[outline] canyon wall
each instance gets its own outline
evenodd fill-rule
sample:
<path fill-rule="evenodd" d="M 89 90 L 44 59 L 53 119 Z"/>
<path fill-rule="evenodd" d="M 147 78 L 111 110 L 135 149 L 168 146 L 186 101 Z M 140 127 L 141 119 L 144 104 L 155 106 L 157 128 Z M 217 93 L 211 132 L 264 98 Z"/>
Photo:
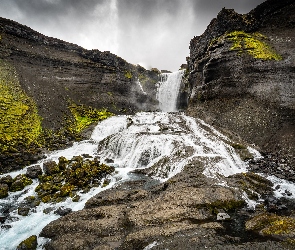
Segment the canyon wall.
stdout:
<path fill-rule="evenodd" d="M 282 154 L 288 156 L 290 160 L 294 162 L 295 150 L 295 57 L 295 34 L 294 30 L 295 24 L 295 5 L 293 1 L 280 1 L 268 0 L 247 14 L 243 15 L 237 13 L 233 10 L 224 9 L 218 14 L 217 18 L 213 19 L 203 34 L 192 39 L 190 43 L 190 56 L 188 60 L 189 82 L 191 89 L 191 93 L 187 114 L 203 119 L 231 135 L 247 142 L 256 144 L 262 151 Z"/>

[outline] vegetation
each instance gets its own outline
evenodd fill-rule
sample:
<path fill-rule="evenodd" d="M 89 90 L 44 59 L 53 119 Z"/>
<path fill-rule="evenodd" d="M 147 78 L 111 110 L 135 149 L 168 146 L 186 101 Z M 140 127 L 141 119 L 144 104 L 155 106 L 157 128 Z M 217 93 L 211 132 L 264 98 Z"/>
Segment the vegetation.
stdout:
<path fill-rule="evenodd" d="M 58 164 L 53 161 L 48 162 L 44 163 L 43 167 L 45 174 L 38 177 L 39 183 L 35 190 L 40 200 L 45 203 L 50 202 L 58 202 L 62 201 L 67 197 L 72 197 L 73 201 L 78 201 L 79 197 L 75 192 L 82 190 L 86 191 L 93 187 L 101 185 L 103 187 L 108 184 L 108 180 L 106 180 L 101 184 L 101 179 L 105 178 L 110 174 L 114 172 L 114 168 L 101 163 L 96 158 L 92 160 L 88 159 L 85 160 L 82 156 L 76 156 L 69 160 L 64 157 L 60 157 Z"/>
<path fill-rule="evenodd" d="M 227 212 L 243 207 L 245 205 L 245 201 L 243 200 L 230 200 L 224 201 L 221 200 L 217 201 L 210 203 L 206 205 L 210 212 L 214 214 L 218 214 L 220 209 L 221 209 Z"/>
<path fill-rule="evenodd" d="M 133 78 L 132 77 L 132 72 L 128 71 L 125 72 L 125 77 L 129 79 Z"/>
<path fill-rule="evenodd" d="M 36 105 L 33 100 L 21 89 L 16 72 L 10 65 L 1 60 L 0 61 L 0 118 L 1 116 L 0 125 L 0 153 L 17 151 L 18 146 L 27 147 L 35 143 L 38 143 L 38 138 L 41 133 L 41 119 L 38 114 Z"/>
<path fill-rule="evenodd" d="M 28 250 L 33 250 L 37 249 L 37 244 L 38 246 L 37 240 L 37 236 L 35 235 L 33 235 L 23 241 L 18 245 L 17 250 L 25 249 Z"/>
<path fill-rule="evenodd" d="M 72 102 L 69 108 L 74 118 L 74 122 L 72 120 L 68 126 L 69 131 L 73 132 L 74 133 L 79 133 L 90 125 L 95 122 L 101 121 L 113 115 L 111 112 L 109 112 L 105 109 L 100 110 L 90 107 L 83 105 L 78 105 Z"/>
<path fill-rule="evenodd" d="M 293 234 L 295 230 L 295 219 L 290 217 L 282 216 L 277 216 L 279 215 L 264 213 L 266 214 L 261 214 L 256 216 L 246 223 L 246 229 L 248 230 L 252 230 L 259 231 L 264 235 L 274 235 L 287 236 L 290 234 L 294 235 Z"/>
<path fill-rule="evenodd" d="M 257 32 L 255 33 L 247 33 L 243 31 L 236 31 L 229 33 L 225 34 L 225 38 L 230 40 L 233 44 L 231 48 L 231 50 L 239 51 L 237 52 L 240 54 L 246 52 L 252 56 L 257 59 L 270 60 L 282 60 L 282 56 L 276 53 L 274 49 L 273 49 L 266 43 L 267 37 Z"/>

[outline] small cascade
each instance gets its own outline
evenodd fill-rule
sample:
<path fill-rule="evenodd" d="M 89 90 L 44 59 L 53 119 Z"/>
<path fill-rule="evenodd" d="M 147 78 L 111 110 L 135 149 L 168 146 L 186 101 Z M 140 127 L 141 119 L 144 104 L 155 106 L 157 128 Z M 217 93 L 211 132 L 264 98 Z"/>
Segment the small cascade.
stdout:
<path fill-rule="evenodd" d="M 141 91 L 144 95 L 148 95 L 147 94 L 144 90 L 140 81 L 139 82 L 139 78 L 137 81 L 137 85 L 138 85 Z"/>
<path fill-rule="evenodd" d="M 171 73 L 165 73 L 161 74 L 161 78 L 159 84 L 158 95 L 159 107 L 161 111 L 168 112 L 174 112 L 178 111 L 177 106 L 177 101 L 179 93 L 182 77 L 184 73 L 184 69 L 179 71 Z"/>

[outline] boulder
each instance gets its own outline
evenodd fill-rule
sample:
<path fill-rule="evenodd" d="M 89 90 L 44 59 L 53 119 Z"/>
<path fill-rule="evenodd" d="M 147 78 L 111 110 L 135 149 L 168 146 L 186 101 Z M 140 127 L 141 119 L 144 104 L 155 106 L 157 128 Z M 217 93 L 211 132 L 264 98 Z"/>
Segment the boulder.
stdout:
<path fill-rule="evenodd" d="M 33 250 L 37 249 L 38 242 L 37 241 L 37 236 L 35 235 L 33 235 L 23 241 L 18 245 L 16 249 L 19 250 Z"/>
<path fill-rule="evenodd" d="M 7 184 L 0 184 L 0 199 L 3 198 L 7 197 L 8 195 L 9 188 Z"/>
<path fill-rule="evenodd" d="M 38 178 L 39 175 L 42 175 L 42 170 L 40 166 L 41 165 L 37 165 L 35 166 L 29 167 L 26 172 L 26 176 L 32 179 Z"/>

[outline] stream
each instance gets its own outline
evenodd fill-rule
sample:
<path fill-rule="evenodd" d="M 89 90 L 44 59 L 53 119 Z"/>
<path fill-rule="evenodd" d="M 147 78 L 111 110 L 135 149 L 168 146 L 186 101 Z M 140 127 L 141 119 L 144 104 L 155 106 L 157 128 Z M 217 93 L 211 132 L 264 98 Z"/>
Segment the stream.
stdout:
<path fill-rule="evenodd" d="M 132 115 L 113 116 L 101 122 L 95 127 L 89 140 L 74 143 L 72 147 L 62 150 L 51 152 L 42 160 L 36 164 L 42 167 L 44 162 L 51 160 L 58 162 L 60 156 L 70 159 L 74 156 L 86 154 L 92 157 L 99 157 L 102 162 L 107 162 L 110 158 L 112 163 L 107 163 L 115 167 L 115 173 L 109 177 L 110 181 L 108 186 L 93 188 L 87 193 L 79 192 L 80 200 L 74 203 L 70 197 L 62 202 L 54 204 L 50 203 L 42 203 L 34 209 L 30 210 L 28 216 L 18 215 L 17 207 L 27 196 L 36 196 L 35 188 L 39 185 L 37 180 L 21 191 L 10 193 L 8 197 L 0 200 L 0 212 L 10 208 L 10 218 L 1 225 L 0 242 L 1 249 L 15 249 L 20 242 L 32 235 L 39 235 L 43 227 L 60 216 L 53 212 L 59 208 L 70 208 L 74 211 L 81 210 L 89 198 L 104 190 L 112 187 L 131 178 L 130 172 L 136 169 L 148 169 L 151 176 L 160 182 L 164 182 L 178 173 L 193 160 L 200 159 L 206 163 L 206 169 L 202 173 L 211 178 L 215 178 L 217 183 L 219 183 L 218 175 L 226 176 L 247 171 L 247 162 L 242 161 L 231 145 L 231 140 L 200 119 L 195 119 L 177 111 L 176 102 L 183 71 L 169 74 L 164 74 L 159 86 L 158 96 L 162 112 L 143 112 Z M 289 190 L 295 199 L 295 188 L 292 183 L 272 177 L 268 177 L 274 182 L 281 185 L 282 191 Z M 8 173 L 13 177 L 25 173 L 29 166 L 19 171 Z M 42 249 L 43 244 L 47 242 L 45 238 L 38 237 L 38 249 Z M 262 157 L 255 149 L 248 147 L 248 151 L 255 157 Z M 47 214 L 42 212 L 48 208 L 52 211 Z M 280 190 L 276 190 L 278 198 L 281 194 Z M 219 185 L 224 185 L 221 181 Z"/>

